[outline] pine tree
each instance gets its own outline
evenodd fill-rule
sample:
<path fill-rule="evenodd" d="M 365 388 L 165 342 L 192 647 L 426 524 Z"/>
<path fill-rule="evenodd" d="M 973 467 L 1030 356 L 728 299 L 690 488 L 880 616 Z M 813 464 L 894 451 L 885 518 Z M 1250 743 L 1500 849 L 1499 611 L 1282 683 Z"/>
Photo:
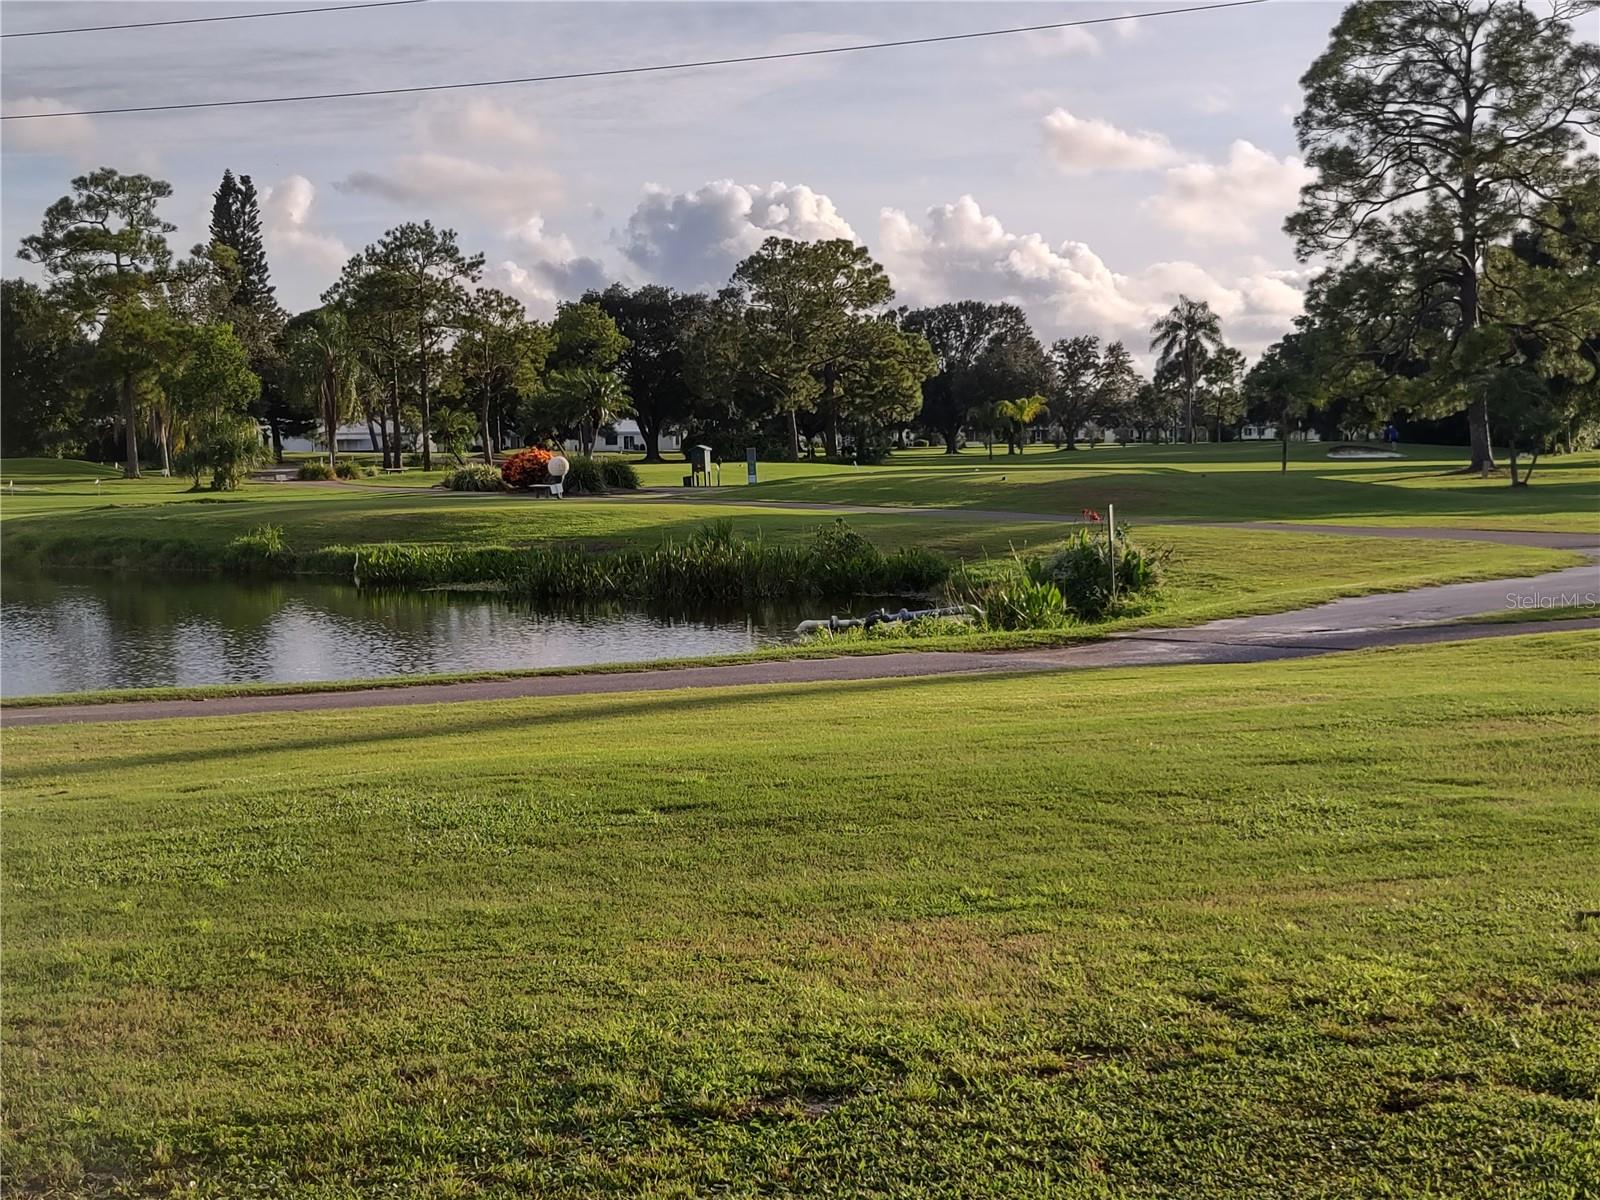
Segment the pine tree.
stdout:
<path fill-rule="evenodd" d="M 231 170 L 225 170 L 220 186 L 215 193 L 210 231 L 213 240 L 228 246 L 236 256 L 240 278 L 231 301 L 233 305 L 263 314 L 275 309 L 276 303 L 262 238 L 261 220 L 257 193 L 249 174 L 235 178 Z"/>

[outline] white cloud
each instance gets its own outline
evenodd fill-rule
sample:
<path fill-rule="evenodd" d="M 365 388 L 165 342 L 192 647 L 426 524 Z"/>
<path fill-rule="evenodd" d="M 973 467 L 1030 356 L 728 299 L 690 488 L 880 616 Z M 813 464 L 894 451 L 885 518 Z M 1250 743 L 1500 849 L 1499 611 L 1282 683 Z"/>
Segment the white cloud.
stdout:
<path fill-rule="evenodd" d="M 46 120 L 28 120 L 7 122 L 4 127 L 3 147 L 5 151 L 55 155 L 80 160 L 92 155 L 97 145 L 97 131 L 92 119 L 86 116 L 56 116 Z M 56 98 L 27 96 L 6 101 L 6 114 L 20 116 L 71 111 L 69 106 Z"/>
<path fill-rule="evenodd" d="M 350 256 L 350 251 L 338 237 L 313 229 L 311 220 L 316 193 L 315 186 L 304 175 L 291 175 L 260 192 L 264 240 L 275 279 L 293 288 L 300 276 L 316 276 L 318 290 L 332 282 L 331 275 L 339 271 Z"/>
<path fill-rule="evenodd" d="M 332 186 L 345 193 L 375 196 L 401 205 L 428 206 L 447 212 L 464 211 L 510 226 L 521 225 L 561 197 L 561 181 L 553 171 L 533 166 L 504 166 L 438 152 L 426 152 L 399 156 L 388 173 L 358 169 Z"/>
<path fill-rule="evenodd" d="M 419 115 L 419 124 L 423 135 L 431 144 L 457 150 L 464 145 L 503 149 L 532 149 L 542 144 L 543 138 L 538 126 L 531 116 L 527 116 L 506 105 L 485 97 L 474 97 L 464 102 L 436 101 L 422 109 Z"/>
<path fill-rule="evenodd" d="M 1200 93 L 1192 102 L 1192 106 L 1196 111 L 1205 115 L 1220 115 L 1234 111 L 1236 104 L 1231 91 L 1225 87 L 1217 86 Z"/>
<path fill-rule="evenodd" d="M 1124 340 L 1136 356 L 1145 354 L 1150 323 L 1174 303 L 1179 292 L 1209 302 L 1223 318 L 1225 333 L 1234 344 L 1254 353 L 1282 334 L 1301 307 L 1296 273 L 1265 270 L 1224 278 L 1191 261 L 1158 262 L 1131 274 L 1116 273 L 1086 243 L 1067 241 L 1052 245 L 1037 233 L 1011 233 L 969 195 L 953 203 L 930 208 L 919 223 L 899 209 L 884 208 L 880 215 L 878 251 L 905 302 L 927 304 L 967 298 L 1018 303 L 1028 311 L 1037 331 L 1045 340 L 1086 331 Z"/>
<path fill-rule="evenodd" d="M 1247 141 L 1237 140 L 1232 143 L 1227 160 L 1221 164 L 1190 162 L 1167 170 L 1163 192 L 1147 201 L 1147 207 L 1160 222 L 1198 241 L 1248 242 L 1257 239 L 1266 224 L 1274 224 L 1295 207 L 1300 187 L 1315 175 L 1298 157 L 1290 156 L 1281 159 Z"/>
<path fill-rule="evenodd" d="M 567 236 L 546 233 L 543 217 L 534 216 L 513 231 L 509 238 L 518 246 L 522 261 L 508 259 L 489 265 L 486 282 L 520 298 L 535 316 L 550 317 L 559 300 L 576 298 L 586 290 L 603 287 L 608 281 L 607 271 L 598 259 L 578 254 Z"/>
<path fill-rule="evenodd" d="M 1176 157 L 1166 138 L 1159 134 L 1145 131 L 1127 131 L 1098 118 L 1081 118 L 1058 106 L 1042 119 L 1046 148 L 1058 165 L 1070 172 L 1089 172 L 1099 170 L 1144 170 L 1164 165 Z"/>
<path fill-rule="evenodd" d="M 654 279 L 683 288 L 717 287 L 726 281 L 734 266 L 771 235 L 806 240 L 856 237 L 829 197 L 801 184 L 741 185 L 725 178 L 707 183 L 692 191 L 673 193 L 652 184 L 631 215 L 620 238 L 623 255 Z"/>
<path fill-rule="evenodd" d="M 1077 55 L 1098 56 L 1102 50 L 1099 40 L 1087 29 L 1080 27 L 1067 27 L 1058 29 L 1034 31 L 1025 35 L 1023 44 L 1031 54 L 1037 57 L 1057 57 Z"/>

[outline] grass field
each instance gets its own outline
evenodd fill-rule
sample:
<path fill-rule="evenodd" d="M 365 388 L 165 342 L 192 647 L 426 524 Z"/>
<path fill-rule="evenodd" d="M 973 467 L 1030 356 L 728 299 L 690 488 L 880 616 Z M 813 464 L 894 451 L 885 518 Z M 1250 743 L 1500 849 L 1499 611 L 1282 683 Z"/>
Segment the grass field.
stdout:
<path fill-rule="evenodd" d="M 820 461 L 760 464 L 761 483 L 746 489 L 742 462 L 725 467 L 720 493 L 741 498 L 970 509 L 1077 515 L 1083 509 L 1115 505 L 1126 520 L 1137 523 L 1176 520 L 1279 520 L 1344 521 L 1600 531 L 1600 451 L 1541 459 L 1530 488 L 1510 489 L 1504 474 L 1486 480 L 1460 473 L 1462 450 L 1454 447 L 1403 447 L 1403 460 L 1329 460 L 1325 444 L 1293 445 L 1289 473 L 1280 474 L 1277 444 L 1229 443 L 1220 445 L 1106 447 L 1068 451 L 1040 445 L 1013 457 L 998 452 L 991 462 L 979 449 L 952 456 L 926 449 L 896 452 L 885 465 L 866 467 Z M 68 473 L 46 460 L 0 460 L 0 480 L 16 479 L 23 491 L 4 496 L 18 515 L 40 510 L 38 495 L 25 491 L 42 477 L 75 484 L 82 504 L 97 502 L 84 480 L 103 476 L 102 495 L 146 499 L 180 491 L 187 481 L 110 482 L 111 467 Z M 686 467 L 680 462 L 638 466 L 646 487 L 678 486 Z M 443 472 L 407 474 L 366 481 L 364 485 L 390 488 L 434 482 Z M 307 490 L 282 484 L 285 493 Z"/>
<path fill-rule="evenodd" d="M 50 1195 L 433 1195 L 1588 1196 L 1600 1188 L 1600 927 L 1575 925 L 1572 910 L 1596 907 L 1599 638 L 1559 634 L 1288 663 L 671 693 L 6 732 L 5 1153 L 11 1189 Z"/>

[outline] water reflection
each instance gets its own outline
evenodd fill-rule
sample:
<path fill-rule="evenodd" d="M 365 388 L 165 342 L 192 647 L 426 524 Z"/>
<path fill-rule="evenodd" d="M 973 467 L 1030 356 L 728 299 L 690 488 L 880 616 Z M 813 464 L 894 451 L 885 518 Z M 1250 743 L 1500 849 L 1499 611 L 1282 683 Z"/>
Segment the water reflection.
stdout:
<path fill-rule="evenodd" d="M 8 572 L 0 586 L 0 695 L 230 682 L 323 680 L 392 674 L 525 668 L 696 656 L 740 651 L 788 639 L 797 620 L 827 612 L 827 605 L 798 609 L 774 607 L 751 613 L 698 613 L 689 618 L 622 608 L 561 612 L 537 611 L 492 595 L 401 591 L 365 592 L 327 583 L 157 578 L 96 572 L 35 574 Z M 869 609 L 877 602 L 865 599 L 853 606 L 833 606 L 834 610 Z"/>

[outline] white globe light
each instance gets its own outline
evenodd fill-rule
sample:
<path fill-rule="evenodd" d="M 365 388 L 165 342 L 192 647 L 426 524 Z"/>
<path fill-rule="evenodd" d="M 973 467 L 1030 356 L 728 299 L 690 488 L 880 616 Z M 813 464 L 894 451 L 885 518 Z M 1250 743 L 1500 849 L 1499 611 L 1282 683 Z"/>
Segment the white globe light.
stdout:
<path fill-rule="evenodd" d="M 561 479 L 568 473 L 570 466 L 569 461 L 563 456 L 558 454 L 553 456 L 546 465 L 547 472 L 555 479 Z"/>

